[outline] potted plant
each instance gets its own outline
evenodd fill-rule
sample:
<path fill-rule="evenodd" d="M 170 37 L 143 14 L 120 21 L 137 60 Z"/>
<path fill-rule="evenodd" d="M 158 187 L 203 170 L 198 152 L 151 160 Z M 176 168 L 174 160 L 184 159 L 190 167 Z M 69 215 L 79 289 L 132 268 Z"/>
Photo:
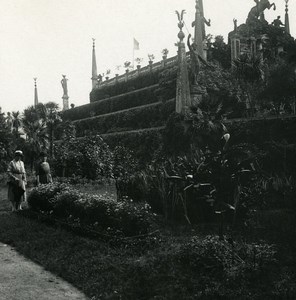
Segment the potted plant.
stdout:
<path fill-rule="evenodd" d="M 139 70 L 141 67 L 141 63 L 143 60 L 143 58 L 136 58 L 135 60 L 137 64 L 137 69 Z"/>
<path fill-rule="evenodd" d="M 167 54 L 168 56 L 169 50 L 166 48 L 161 51 L 163 60 L 167 59 Z"/>
<path fill-rule="evenodd" d="M 148 54 L 149 64 L 150 65 L 154 64 L 153 63 L 153 59 L 154 61 L 155 57 L 153 54 Z"/>
<path fill-rule="evenodd" d="M 128 79 L 128 74 L 129 70 L 131 67 L 131 62 L 127 61 L 124 63 L 125 70 L 126 68 L 125 73 L 126 71 L 125 76 L 125 81 L 129 80 Z"/>
<path fill-rule="evenodd" d="M 108 80 L 109 78 L 109 74 L 110 76 L 111 71 L 109 68 L 106 72 L 106 76 L 105 79 Z"/>
<path fill-rule="evenodd" d="M 126 73 L 128 73 L 130 68 L 131 68 L 131 62 L 130 61 L 126 61 L 125 63 L 124 61 L 124 66 L 126 70 Z"/>

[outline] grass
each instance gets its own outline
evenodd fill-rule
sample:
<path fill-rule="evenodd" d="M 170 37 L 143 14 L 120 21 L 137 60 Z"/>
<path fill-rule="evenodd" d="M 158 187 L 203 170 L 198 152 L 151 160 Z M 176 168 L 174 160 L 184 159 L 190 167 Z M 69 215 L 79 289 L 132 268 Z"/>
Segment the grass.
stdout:
<path fill-rule="evenodd" d="M 273 296 L 280 298 L 289 295 L 293 297 L 296 290 L 293 266 L 271 264 L 261 277 L 260 268 L 247 270 L 242 266 L 244 277 L 240 278 L 230 274 L 227 278 L 220 262 L 214 256 L 212 252 L 215 248 L 205 242 L 203 233 L 197 229 L 176 231 L 162 229 L 159 233 L 145 238 L 137 239 L 113 240 L 109 241 L 90 239 L 73 234 L 55 225 L 49 226 L 37 220 L 28 219 L 21 213 L 13 213 L 3 212 L 9 204 L 2 198 L 6 193 L 2 187 L 0 206 L 0 241 L 14 246 L 17 251 L 46 269 L 71 283 L 93 300 L 104 299 L 125 299 L 129 300 L 154 299 L 267 299 Z M 278 258 L 280 263 L 285 254 L 283 251 Z M 295 259 L 290 257 L 290 263 L 295 265 Z M 199 242 L 191 243 L 193 237 Z"/>

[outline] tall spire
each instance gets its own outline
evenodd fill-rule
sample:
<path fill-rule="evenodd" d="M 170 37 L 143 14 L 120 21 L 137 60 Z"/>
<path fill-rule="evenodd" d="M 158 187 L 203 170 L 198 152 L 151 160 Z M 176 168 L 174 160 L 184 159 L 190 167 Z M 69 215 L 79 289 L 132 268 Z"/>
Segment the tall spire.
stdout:
<path fill-rule="evenodd" d="M 197 47 L 198 52 L 201 57 L 205 60 L 207 59 L 207 51 L 206 38 L 205 25 L 209 26 L 211 25 L 211 21 L 206 19 L 204 16 L 203 0 L 196 0 L 196 4 L 195 6 L 196 10 L 195 15 L 195 19 L 192 25 L 195 29 L 194 36 L 194 41 Z"/>
<path fill-rule="evenodd" d="M 290 34 L 289 18 L 288 11 L 288 4 L 289 0 L 285 0 L 286 5 L 284 6 L 286 7 L 285 10 L 285 31 Z"/>
<path fill-rule="evenodd" d="M 203 24 L 202 17 L 203 19 L 202 12 L 202 8 L 203 10 L 202 4 L 203 3 L 198 0 L 196 0 L 196 4 L 195 6 L 196 10 L 195 17 L 194 26 L 195 28 L 194 41 L 197 46 L 197 48 L 199 55 L 203 57 Z"/>
<path fill-rule="evenodd" d="M 36 83 L 37 79 L 38 78 L 33 78 L 34 80 L 34 107 L 36 107 L 38 103 L 38 98 L 37 85 L 37 81 Z"/>
<path fill-rule="evenodd" d="M 92 39 L 93 41 L 92 59 L 92 79 L 91 77 L 92 83 L 92 89 L 94 89 L 97 85 L 98 76 L 97 73 L 97 65 L 96 61 L 95 46 L 95 40 L 94 38 Z"/>

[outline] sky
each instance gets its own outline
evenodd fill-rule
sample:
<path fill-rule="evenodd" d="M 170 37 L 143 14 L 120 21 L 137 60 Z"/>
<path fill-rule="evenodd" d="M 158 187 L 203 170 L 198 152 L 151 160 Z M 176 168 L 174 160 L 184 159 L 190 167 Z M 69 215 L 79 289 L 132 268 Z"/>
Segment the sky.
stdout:
<path fill-rule="evenodd" d="M 191 24 L 194 19 L 195 9 L 195 0 L 0 0 L 0 105 L 3 112 L 14 111 L 22 111 L 34 103 L 34 77 L 37 77 L 38 94 L 39 102 L 45 103 L 51 101 L 57 102 L 62 109 L 62 102 L 63 90 L 61 85 L 62 73 L 68 77 L 68 85 L 69 103 L 78 106 L 89 102 L 89 94 L 91 90 L 92 46 L 92 38 L 96 38 L 96 54 L 98 73 L 105 73 L 110 68 L 112 78 L 118 65 L 123 66 L 125 61 L 132 61 L 133 53 L 133 37 L 139 42 L 140 50 L 135 51 L 135 57 L 143 58 L 142 66 L 148 64 L 148 54 L 154 54 L 156 62 L 161 59 L 161 51 L 166 47 L 169 51 L 168 57 L 176 55 L 177 51 L 175 44 L 178 39 L 177 16 L 174 11 L 186 9 L 184 33 L 194 35 Z M 255 4 L 254 0 L 203 0 L 205 17 L 211 20 L 211 27 L 206 27 L 207 34 L 218 35 L 223 35 L 227 41 L 227 33 L 233 30 L 233 18 L 237 19 L 239 25 L 245 22 L 249 11 Z M 284 23 L 285 4 L 284 0 L 274 0 L 278 10 L 266 10 L 265 17 L 270 22 L 279 15 Z M 296 0 L 289 0 L 290 29 L 292 36 L 296 37 Z M 122 74 L 124 70 L 122 66 L 118 73 Z"/>

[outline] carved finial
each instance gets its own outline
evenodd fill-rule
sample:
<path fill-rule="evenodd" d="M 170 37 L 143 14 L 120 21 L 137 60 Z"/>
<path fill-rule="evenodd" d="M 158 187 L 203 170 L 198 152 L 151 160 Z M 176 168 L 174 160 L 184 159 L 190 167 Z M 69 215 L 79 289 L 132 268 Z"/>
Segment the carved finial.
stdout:
<path fill-rule="evenodd" d="M 285 10 L 287 14 L 288 11 L 288 4 L 289 0 L 284 0 L 285 2 Z"/>
<path fill-rule="evenodd" d="M 36 84 L 37 78 L 33 78 L 35 87 L 36 87 Z"/>
<path fill-rule="evenodd" d="M 93 42 L 93 48 L 95 48 L 95 38 L 92 38 Z"/>
<path fill-rule="evenodd" d="M 183 17 L 186 12 L 185 10 L 182 10 L 180 14 L 178 11 L 175 11 L 178 17 L 178 22 L 179 20 L 178 26 L 180 30 L 178 34 L 178 38 L 180 39 L 180 42 L 182 42 L 185 36 L 185 35 L 182 30 L 182 29 L 184 26 L 184 24 Z"/>

